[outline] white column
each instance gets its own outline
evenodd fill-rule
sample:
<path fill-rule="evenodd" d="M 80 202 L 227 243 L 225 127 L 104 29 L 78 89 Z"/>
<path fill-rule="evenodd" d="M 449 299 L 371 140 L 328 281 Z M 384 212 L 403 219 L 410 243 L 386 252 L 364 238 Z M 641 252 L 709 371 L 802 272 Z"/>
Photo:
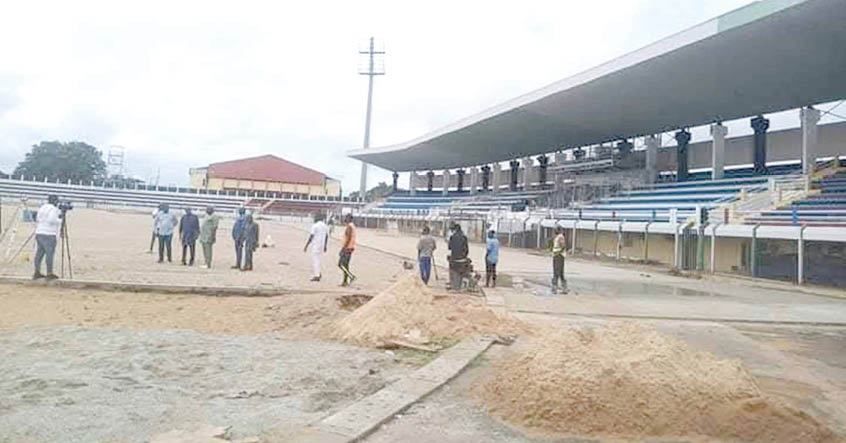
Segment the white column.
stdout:
<path fill-rule="evenodd" d="M 817 155 L 817 146 L 818 138 L 817 123 L 820 118 L 820 111 L 810 107 L 800 109 L 800 117 L 802 132 L 802 162 L 803 174 L 811 174 L 815 167 Z"/>
<path fill-rule="evenodd" d="M 476 193 L 478 184 L 478 179 L 479 171 L 477 167 L 472 167 L 469 169 L 470 181 L 470 193 L 471 195 Z"/>
<path fill-rule="evenodd" d="M 500 189 L 501 166 L 499 162 L 493 163 L 491 174 L 491 179 L 492 191 L 494 194 L 499 193 Z"/>
<path fill-rule="evenodd" d="M 411 197 L 416 195 L 416 182 L 417 176 L 416 171 L 410 171 L 409 176 L 409 187 Z"/>
<path fill-rule="evenodd" d="M 442 191 L 443 195 L 447 195 L 449 191 L 450 179 L 450 171 L 446 168 L 443 172 L 443 189 Z"/>
<path fill-rule="evenodd" d="M 555 152 L 553 160 L 556 165 L 560 165 L 565 163 L 566 161 L 566 154 L 563 152 Z"/>
<path fill-rule="evenodd" d="M 728 132 L 728 128 L 720 123 L 716 123 L 711 125 L 710 126 L 710 132 L 713 138 L 712 145 L 712 180 L 718 180 L 724 178 L 725 156 L 725 139 Z"/>
<path fill-rule="evenodd" d="M 645 137 L 646 153 L 646 183 L 655 183 L 658 177 L 657 158 L 657 154 L 661 144 L 661 139 L 660 135 L 652 135 Z"/>
<path fill-rule="evenodd" d="M 533 161 L 531 157 L 525 157 L 522 159 L 523 173 L 523 188 L 524 192 L 531 190 L 531 184 L 533 180 Z"/>

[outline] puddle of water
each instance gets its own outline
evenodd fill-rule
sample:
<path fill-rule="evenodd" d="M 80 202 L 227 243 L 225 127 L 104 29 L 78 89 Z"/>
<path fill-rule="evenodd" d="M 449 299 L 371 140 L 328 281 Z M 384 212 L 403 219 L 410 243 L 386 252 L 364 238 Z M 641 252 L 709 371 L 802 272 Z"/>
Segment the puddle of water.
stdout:
<path fill-rule="evenodd" d="M 633 282 L 623 282 L 577 279 L 568 279 L 568 287 L 571 294 L 595 295 L 603 297 L 636 296 L 697 297 L 727 297 L 722 294 L 660 284 Z M 552 296 L 549 282 L 536 277 L 526 279 L 535 284 L 543 286 L 535 291 L 535 295 L 544 296 Z"/>

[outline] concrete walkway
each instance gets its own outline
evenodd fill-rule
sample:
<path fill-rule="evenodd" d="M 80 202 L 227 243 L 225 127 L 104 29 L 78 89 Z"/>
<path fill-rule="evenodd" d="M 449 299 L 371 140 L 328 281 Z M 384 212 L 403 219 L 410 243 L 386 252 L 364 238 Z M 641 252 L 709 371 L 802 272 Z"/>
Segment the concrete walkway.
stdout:
<path fill-rule="evenodd" d="M 524 287 L 487 292 L 493 303 L 509 311 L 565 315 L 648 318 L 663 319 L 846 326 L 846 300 L 837 297 L 808 294 L 788 285 L 775 282 L 766 284 L 755 281 L 728 278 L 721 276 L 698 279 L 676 276 L 635 265 L 609 264 L 576 259 L 568 260 L 566 273 L 570 291 L 568 295 L 551 296 L 549 289 L 551 258 L 534 251 L 521 249 L 501 248 L 498 270 L 524 281 Z M 416 253 L 417 238 L 410 236 L 389 235 L 381 231 L 360 229 L 358 237 L 359 244 L 411 259 Z M 471 256 L 478 270 L 484 259 L 484 246 L 471 243 Z M 438 239 L 437 261 L 444 264 L 447 252 L 445 240 Z M 842 294 L 846 292 L 828 291 Z"/>

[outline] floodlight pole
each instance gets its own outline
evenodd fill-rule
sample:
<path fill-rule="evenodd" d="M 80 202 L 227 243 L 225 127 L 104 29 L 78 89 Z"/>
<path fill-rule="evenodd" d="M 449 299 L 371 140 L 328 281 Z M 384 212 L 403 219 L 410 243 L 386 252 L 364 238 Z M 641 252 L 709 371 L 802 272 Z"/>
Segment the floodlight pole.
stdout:
<path fill-rule="evenodd" d="M 377 75 L 383 75 L 385 72 L 378 72 L 374 70 L 374 56 L 380 54 L 384 54 L 384 51 L 375 51 L 374 44 L 374 39 L 372 36 L 369 41 L 369 51 L 359 51 L 360 54 L 367 54 L 369 57 L 368 69 L 364 72 L 360 72 L 361 75 L 368 75 L 369 80 L 367 103 L 365 129 L 363 145 L 363 149 L 368 149 L 370 141 L 370 132 L 372 105 L 373 79 Z M 362 162 L 359 200 L 364 201 L 367 189 L 367 164 Z"/>

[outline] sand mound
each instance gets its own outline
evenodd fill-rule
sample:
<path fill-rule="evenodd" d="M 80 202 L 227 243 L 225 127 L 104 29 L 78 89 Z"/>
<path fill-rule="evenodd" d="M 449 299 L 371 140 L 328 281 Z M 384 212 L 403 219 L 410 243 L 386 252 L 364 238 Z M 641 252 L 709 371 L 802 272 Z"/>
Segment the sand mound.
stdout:
<path fill-rule="evenodd" d="M 754 380 L 738 362 L 719 359 L 711 354 L 693 351 L 684 344 L 642 325 L 627 323 L 614 323 L 593 329 L 575 327 L 539 335 L 524 354 L 495 368 L 493 375 L 477 391 L 496 417 L 530 430 L 575 435 L 636 436 L 707 436 L 720 439 L 748 441 L 777 441 L 792 442 L 833 441 L 834 436 L 807 415 L 763 398 Z"/>
<path fill-rule="evenodd" d="M 515 320 L 496 314 L 485 305 L 484 300 L 470 296 L 435 297 L 431 289 L 425 286 L 416 275 L 410 274 L 402 277 L 399 281 L 347 316 L 334 324 L 330 334 L 335 339 L 350 343 L 367 346 L 373 346 L 382 344 L 389 340 L 401 340 L 422 343 L 448 338 L 461 338 L 474 335 L 489 334 L 505 334 L 522 331 L 524 326 Z"/>

